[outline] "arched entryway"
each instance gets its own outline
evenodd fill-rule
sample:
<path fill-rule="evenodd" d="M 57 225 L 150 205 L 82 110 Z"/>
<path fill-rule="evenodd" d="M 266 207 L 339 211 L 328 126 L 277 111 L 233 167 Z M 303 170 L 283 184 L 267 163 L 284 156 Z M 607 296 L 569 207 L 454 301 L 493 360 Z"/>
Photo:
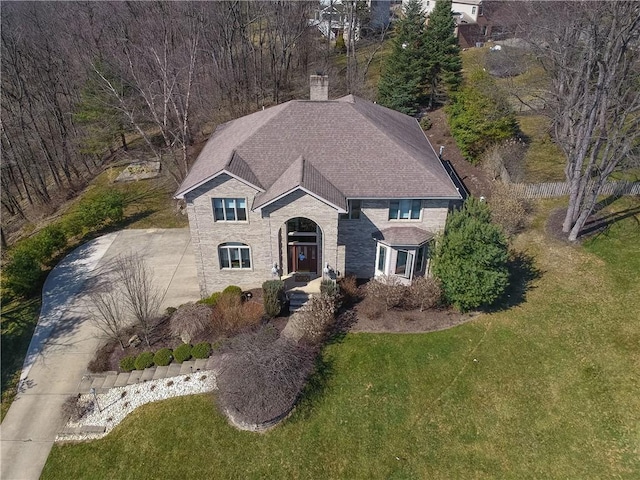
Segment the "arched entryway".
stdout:
<path fill-rule="evenodd" d="M 315 275 L 322 271 L 322 233 L 320 227 L 313 221 L 305 217 L 297 217 L 289 220 L 285 223 L 284 227 L 286 250 L 287 273 L 307 273 Z"/>

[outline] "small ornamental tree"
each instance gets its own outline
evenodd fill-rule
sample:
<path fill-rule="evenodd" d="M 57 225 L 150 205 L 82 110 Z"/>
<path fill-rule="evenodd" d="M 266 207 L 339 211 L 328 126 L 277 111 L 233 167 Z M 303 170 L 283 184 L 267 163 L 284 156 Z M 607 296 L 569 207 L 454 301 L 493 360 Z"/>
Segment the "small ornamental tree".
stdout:
<path fill-rule="evenodd" d="M 508 254 L 507 243 L 499 227 L 491 223 L 489 207 L 471 196 L 460 210 L 450 214 L 446 223 L 445 233 L 438 243 L 433 269 L 435 276 L 441 280 L 444 298 L 462 312 L 492 304 L 501 297 L 508 285 L 508 271 L 507 266 Z"/>

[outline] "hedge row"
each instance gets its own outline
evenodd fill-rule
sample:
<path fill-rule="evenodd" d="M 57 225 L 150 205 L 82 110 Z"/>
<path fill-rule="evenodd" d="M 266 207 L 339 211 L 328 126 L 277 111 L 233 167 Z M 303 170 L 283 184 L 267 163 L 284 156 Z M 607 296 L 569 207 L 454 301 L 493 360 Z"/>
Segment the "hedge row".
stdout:
<path fill-rule="evenodd" d="M 154 366 L 166 366 L 173 362 L 181 363 L 191 358 L 204 359 L 210 356 L 212 348 L 208 342 L 203 342 L 193 346 L 189 344 L 181 344 L 173 350 L 167 348 L 163 348 L 154 353 L 149 351 L 140 353 L 137 357 L 133 356 L 127 356 L 121 359 L 120 364 L 121 370 L 128 372 L 134 370 L 142 370 Z"/>
<path fill-rule="evenodd" d="M 124 196 L 118 191 L 108 191 L 82 200 L 75 211 L 60 221 L 46 227 L 31 237 L 21 241 L 10 251 L 8 261 L 3 267 L 3 287 L 9 290 L 16 297 L 27 297 L 36 293 L 40 286 L 44 273 L 43 267 L 49 267 L 58 253 L 67 247 L 70 238 L 97 230 L 106 224 L 121 221 L 124 214 Z"/>

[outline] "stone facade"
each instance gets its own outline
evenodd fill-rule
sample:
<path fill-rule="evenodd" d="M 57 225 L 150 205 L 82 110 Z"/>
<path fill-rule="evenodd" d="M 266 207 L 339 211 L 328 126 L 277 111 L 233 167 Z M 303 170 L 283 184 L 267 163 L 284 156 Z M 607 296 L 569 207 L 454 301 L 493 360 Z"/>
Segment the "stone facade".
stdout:
<path fill-rule="evenodd" d="M 423 200 L 420 219 L 414 220 L 388 220 L 389 200 L 363 200 L 360 218 L 351 220 L 340 219 L 336 209 L 323 201 L 299 189 L 256 211 L 250 210 L 254 197 L 260 191 L 226 174 L 222 174 L 187 193 L 185 197 L 198 274 L 201 295 L 205 297 L 230 285 L 237 285 L 244 289 L 259 287 L 264 281 L 272 278 L 272 265 L 277 264 L 281 274 L 288 271 L 286 222 L 292 218 L 301 217 L 308 218 L 317 224 L 320 230 L 318 250 L 318 273 L 322 272 L 322 266 L 326 263 L 340 275 L 352 274 L 362 278 L 374 277 L 375 272 L 377 244 L 372 237 L 372 233 L 394 226 L 415 226 L 433 233 L 440 232 L 444 227 L 449 205 L 448 200 Z M 225 242 L 239 242 L 250 246 L 251 269 L 222 269 L 217 248 Z M 247 203 L 247 221 L 214 221 L 213 198 L 245 198 Z M 388 258 L 387 262 L 395 262 L 395 258 Z"/>

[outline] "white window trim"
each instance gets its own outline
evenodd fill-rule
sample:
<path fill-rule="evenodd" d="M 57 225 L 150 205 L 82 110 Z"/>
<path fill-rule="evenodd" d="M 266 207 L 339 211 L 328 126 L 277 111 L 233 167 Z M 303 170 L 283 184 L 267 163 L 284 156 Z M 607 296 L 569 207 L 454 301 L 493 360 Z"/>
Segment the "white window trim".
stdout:
<path fill-rule="evenodd" d="M 250 246 L 246 244 L 238 245 L 227 245 L 221 244 L 217 247 L 219 259 L 220 270 L 229 271 L 249 271 L 253 270 L 252 250 Z M 250 267 L 243 267 L 235 268 L 231 266 L 232 264 L 229 249 L 247 249 L 249 253 L 249 259 Z M 225 251 L 228 259 L 229 267 L 222 267 L 222 251 Z M 242 255 L 239 250 L 240 265 L 242 265 Z M 233 242 L 224 242 L 227 243 L 235 243 Z"/>
<path fill-rule="evenodd" d="M 412 278 L 414 269 L 414 265 L 416 258 L 415 251 L 403 249 L 396 249 L 395 261 L 395 265 L 393 271 L 393 275 L 403 278 L 410 279 Z M 398 258 L 398 252 L 405 252 L 407 255 L 407 260 L 405 266 L 405 274 L 400 274 L 396 273 Z"/>
<path fill-rule="evenodd" d="M 376 274 L 387 275 L 389 268 L 388 267 L 391 255 L 390 254 L 391 247 L 378 242 L 376 250 L 375 269 Z M 380 257 L 380 253 L 381 249 L 385 249 L 384 267 L 383 265 L 384 270 L 380 270 L 378 269 Z"/>
<path fill-rule="evenodd" d="M 398 218 L 388 218 L 388 221 L 393 222 L 421 222 L 424 208 L 422 199 L 418 199 L 414 198 L 415 199 L 395 199 L 389 200 L 389 204 L 388 208 L 387 217 L 391 216 L 390 215 L 391 209 L 391 203 L 395 201 L 399 202 L 403 201 L 409 201 L 413 203 L 415 201 L 420 201 L 420 207 L 419 214 L 418 218 L 410 218 L 406 219 Z M 398 216 L 400 216 L 400 204 L 398 207 Z M 409 217 L 411 217 L 412 210 L 410 207 L 409 213 Z"/>
<path fill-rule="evenodd" d="M 248 200 L 246 197 L 211 197 L 211 202 L 212 214 L 214 222 L 239 223 L 248 223 L 249 219 L 249 215 Z M 246 219 L 244 220 L 237 220 L 238 214 L 237 215 L 238 207 L 236 206 L 234 208 L 234 212 L 236 220 L 226 220 L 226 209 L 225 200 L 234 199 L 237 206 L 237 200 L 244 200 L 245 204 L 244 210 Z M 215 210 L 215 200 L 222 200 L 222 203 L 224 219 L 216 219 Z"/>

